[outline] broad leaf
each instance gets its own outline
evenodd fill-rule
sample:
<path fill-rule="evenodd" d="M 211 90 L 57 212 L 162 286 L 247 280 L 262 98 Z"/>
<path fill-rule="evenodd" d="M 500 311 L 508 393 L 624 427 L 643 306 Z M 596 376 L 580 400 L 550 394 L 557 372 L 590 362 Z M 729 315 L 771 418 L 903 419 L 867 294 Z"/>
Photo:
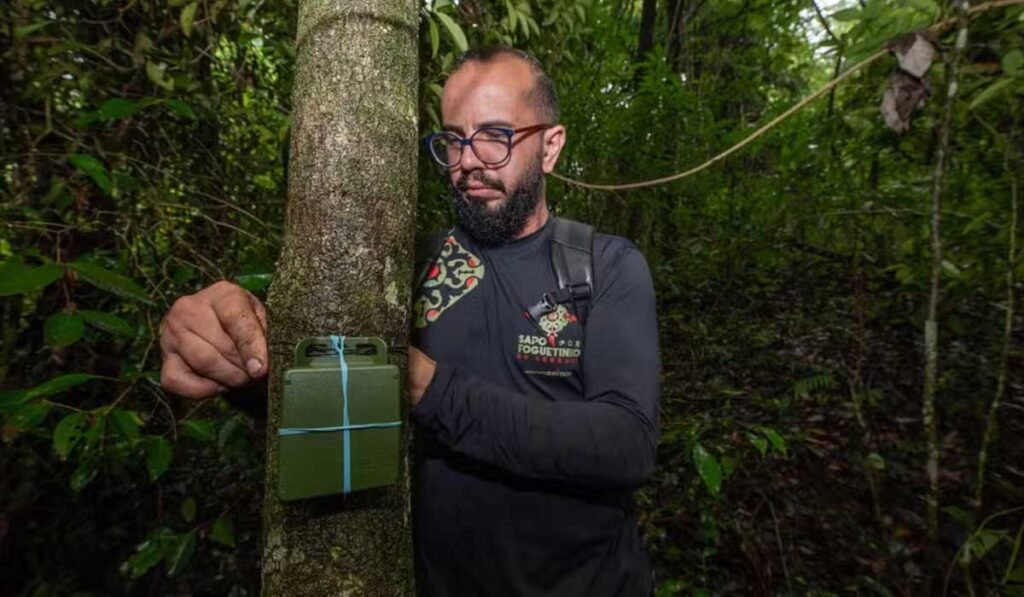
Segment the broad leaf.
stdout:
<path fill-rule="evenodd" d="M 120 296 L 142 302 L 155 307 L 155 302 L 149 297 L 143 289 L 130 279 L 124 276 L 107 270 L 93 263 L 78 261 L 68 264 L 79 276 L 94 286 Z"/>
<path fill-rule="evenodd" d="M 169 99 L 167 102 L 167 106 L 174 112 L 180 115 L 188 118 L 192 120 L 198 120 L 196 113 L 190 105 L 180 100 L 174 99 Z"/>
<path fill-rule="evenodd" d="M 122 409 L 119 407 L 115 407 L 109 412 L 108 416 L 111 426 L 118 435 L 124 439 L 133 442 L 139 438 L 140 434 L 139 430 L 143 423 L 141 417 L 135 412 Z"/>
<path fill-rule="evenodd" d="M 431 43 L 431 55 L 432 59 L 437 57 L 437 55 L 440 43 L 439 36 L 439 31 L 435 22 L 433 19 L 428 19 L 430 43 Z"/>
<path fill-rule="evenodd" d="M 180 508 L 180 512 L 183 519 L 186 523 L 192 523 L 195 519 L 197 508 L 196 500 L 192 496 L 188 496 L 183 501 Z"/>
<path fill-rule="evenodd" d="M 63 272 L 63 268 L 56 264 L 46 264 L 36 267 L 27 266 L 18 259 L 11 259 L 0 265 L 0 296 L 8 296 L 28 293 L 43 288 L 59 278 Z"/>
<path fill-rule="evenodd" d="M 90 177 L 106 194 L 110 194 L 112 186 L 110 176 L 102 162 L 92 156 L 83 154 L 72 154 L 68 156 L 69 162 L 77 169 Z"/>
<path fill-rule="evenodd" d="M 209 420 L 190 419 L 186 420 L 181 423 L 181 432 L 186 436 L 199 441 L 207 442 L 211 442 L 215 440 L 217 436 L 217 432 L 213 421 Z"/>
<path fill-rule="evenodd" d="M 60 460 L 65 461 L 81 437 L 83 428 L 86 422 L 86 413 L 77 412 L 66 416 L 58 423 L 54 430 L 53 439 L 53 447 Z"/>
<path fill-rule="evenodd" d="M 61 311 L 50 316 L 44 321 L 44 335 L 47 345 L 53 348 L 61 348 L 69 346 L 78 341 L 84 333 L 85 323 L 81 316 L 76 312 Z"/>
<path fill-rule="evenodd" d="M 760 430 L 770 443 L 775 451 L 786 456 L 787 450 L 786 443 L 784 439 L 775 429 L 768 427 L 762 427 Z"/>
<path fill-rule="evenodd" d="M 1003 77 L 992 84 L 976 95 L 969 105 L 969 109 L 973 110 L 993 99 L 997 97 L 1003 92 L 1007 90 L 1018 81 L 1010 77 Z"/>
<path fill-rule="evenodd" d="M 32 399 L 51 396 L 65 391 L 71 388 L 86 382 L 98 378 L 95 375 L 83 373 L 69 373 L 51 379 L 33 388 L 28 391 L 28 397 Z"/>
<path fill-rule="evenodd" d="M 113 98 L 104 102 L 98 111 L 98 116 L 103 120 L 113 120 L 131 117 L 142 108 L 136 101 L 123 98 Z"/>
<path fill-rule="evenodd" d="M 464 33 L 460 27 L 452 18 L 445 14 L 440 12 L 435 12 L 435 15 L 445 27 L 449 33 L 459 51 L 464 53 L 468 48 L 468 43 Z"/>
<path fill-rule="evenodd" d="M 716 458 L 705 449 L 702 445 L 698 443 L 693 447 L 692 454 L 692 459 L 705 486 L 713 496 L 717 496 L 720 492 L 722 477 L 722 470 Z"/>
<path fill-rule="evenodd" d="M 1017 75 L 1021 70 L 1024 65 L 1024 51 L 1018 48 L 1010 51 L 1002 58 L 1001 65 L 1005 73 L 1012 75 Z"/>
<path fill-rule="evenodd" d="M 272 273 L 254 273 L 252 274 L 244 274 L 236 276 L 235 280 L 237 284 L 243 288 L 252 292 L 261 290 L 269 286 L 272 280 Z"/>
<path fill-rule="evenodd" d="M 173 91 L 174 87 L 174 83 L 173 79 L 167 76 L 165 72 L 165 67 L 151 61 L 147 61 L 146 66 L 146 73 L 151 82 L 160 87 L 168 91 Z"/>
<path fill-rule="evenodd" d="M 35 430 L 44 419 L 48 413 L 50 408 L 48 403 L 41 401 L 38 401 L 25 404 L 11 410 L 7 416 L 3 430 L 3 439 L 8 441 L 13 439 L 22 433 Z"/>
<path fill-rule="evenodd" d="M 160 436 L 148 436 L 145 441 L 146 461 L 148 473 L 151 481 L 157 480 L 165 473 L 169 466 L 172 458 L 172 448 L 168 440 Z"/>
<path fill-rule="evenodd" d="M 82 310 L 77 312 L 85 322 L 94 327 L 103 331 L 113 334 L 131 337 L 136 335 L 136 331 L 130 323 L 115 315 L 103 312 L 90 310 Z"/>
<path fill-rule="evenodd" d="M 136 553 L 123 563 L 120 569 L 122 573 L 133 579 L 141 577 L 161 561 L 165 557 L 165 553 L 175 546 L 175 534 L 169 529 L 162 527 L 152 532 L 146 540 L 136 546 Z"/>
<path fill-rule="evenodd" d="M 25 390 L 8 390 L 0 393 L 0 412 L 8 411 L 32 399 L 31 394 Z"/>
<path fill-rule="evenodd" d="M 187 533 L 178 536 L 176 541 L 173 546 L 165 555 L 166 560 L 168 567 L 168 575 L 174 576 L 181 572 L 187 565 L 190 561 L 195 551 L 196 535 L 196 531 L 192 530 Z"/>
<path fill-rule="evenodd" d="M 209 536 L 211 540 L 226 546 L 235 547 L 235 535 L 233 523 L 231 519 L 222 517 L 217 519 L 213 525 Z"/>
<path fill-rule="evenodd" d="M 94 479 L 97 473 L 96 463 L 94 459 L 90 458 L 81 461 L 72 474 L 70 480 L 70 487 L 75 494 L 79 493 Z"/>
<path fill-rule="evenodd" d="M 195 17 L 196 11 L 198 7 L 198 2 L 191 2 L 184 7 L 180 12 L 179 21 L 182 30 L 186 37 L 189 37 L 191 34 Z"/>

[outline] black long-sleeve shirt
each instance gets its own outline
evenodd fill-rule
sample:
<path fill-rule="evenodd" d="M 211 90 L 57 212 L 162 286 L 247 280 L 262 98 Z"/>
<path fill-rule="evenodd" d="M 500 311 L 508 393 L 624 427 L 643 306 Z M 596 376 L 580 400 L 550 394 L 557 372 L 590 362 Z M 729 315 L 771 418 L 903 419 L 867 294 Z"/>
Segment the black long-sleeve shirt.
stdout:
<path fill-rule="evenodd" d="M 434 379 L 412 413 L 417 424 L 417 471 L 414 490 L 414 523 L 420 592 L 431 597 L 505 596 L 647 596 L 651 590 L 650 565 L 641 545 L 631 493 L 653 471 L 659 411 L 659 359 L 654 295 L 649 270 L 641 253 L 625 239 L 598 234 L 595 238 L 595 289 L 584 326 L 570 305 L 534 323 L 523 312 L 556 284 L 550 258 L 551 222 L 530 236 L 496 248 L 480 248 L 458 228 L 449 239 L 415 301 L 416 342 L 438 364 Z"/>

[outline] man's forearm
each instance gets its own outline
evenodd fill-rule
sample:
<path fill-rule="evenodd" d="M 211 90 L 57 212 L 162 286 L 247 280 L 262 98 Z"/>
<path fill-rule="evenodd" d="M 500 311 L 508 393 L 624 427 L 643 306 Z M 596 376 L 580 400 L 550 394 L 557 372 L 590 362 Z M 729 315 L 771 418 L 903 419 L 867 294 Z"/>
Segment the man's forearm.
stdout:
<path fill-rule="evenodd" d="M 589 486 L 636 487 L 653 472 L 657 437 L 656 425 L 639 407 L 634 397 L 611 393 L 586 400 L 554 402 L 530 397 L 466 374 L 439 363 L 432 383 L 412 413 L 417 422 L 432 430 L 440 441 L 459 453 L 523 476 Z"/>

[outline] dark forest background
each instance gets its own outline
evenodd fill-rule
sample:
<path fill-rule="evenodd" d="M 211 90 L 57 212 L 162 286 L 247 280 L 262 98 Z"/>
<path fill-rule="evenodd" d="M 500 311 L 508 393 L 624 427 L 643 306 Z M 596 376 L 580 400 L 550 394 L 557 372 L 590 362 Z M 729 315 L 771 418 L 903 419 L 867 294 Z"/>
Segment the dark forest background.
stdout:
<path fill-rule="evenodd" d="M 740 153 L 693 177 L 643 190 L 600 193 L 548 179 L 554 210 L 635 240 L 653 268 L 658 293 L 664 367 L 663 413 L 657 475 L 638 495 L 644 537 L 658 569 L 659 595 L 778 594 L 827 595 L 1024 595 L 1024 321 L 1021 312 L 1019 198 L 1024 147 L 1024 5 L 1009 3 L 938 32 L 930 95 L 902 135 L 887 128 L 878 109 L 896 60 L 880 59 Z M 224 278 L 265 293 L 281 241 L 296 5 L 295 0 L 4 0 L 0 16 L 0 595 L 258 595 L 264 430 L 257 406 L 175 400 L 159 388 L 159 321 L 175 298 Z M 559 172 L 591 182 L 632 182 L 677 172 L 719 153 L 893 38 L 956 15 L 936 0 L 432 0 L 421 6 L 421 130 L 437 128 L 440 87 L 457 53 L 469 45 L 506 42 L 534 53 L 558 85 L 569 139 Z M 447 192 L 437 171 L 422 155 L 418 224 L 425 231 L 450 224 Z M 925 384 L 928 346 L 937 360 L 935 384 Z M 935 490 L 929 485 L 928 454 L 938 454 Z M 934 397 L 934 434 L 921 413 Z M 930 303 L 938 334 L 926 342 Z M 961 29 L 969 42 L 959 53 L 953 41 Z M 945 117 L 950 82 L 958 92 Z"/>

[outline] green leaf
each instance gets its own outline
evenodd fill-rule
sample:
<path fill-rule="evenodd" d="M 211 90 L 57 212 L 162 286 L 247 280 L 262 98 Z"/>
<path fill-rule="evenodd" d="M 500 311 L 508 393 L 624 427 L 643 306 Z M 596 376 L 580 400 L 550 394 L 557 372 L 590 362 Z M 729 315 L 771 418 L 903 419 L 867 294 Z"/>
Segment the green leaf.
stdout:
<path fill-rule="evenodd" d="M 961 552 L 961 563 L 966 565 L 982 559 L 988 552 L 1002 541 L 1006 536 L 1006 532 L 999 530 L 982 529 L 971 535 Z"/>
<path fill-rule="evenodd" d="M 224 423 L 218 433 L 218 448 L 222 450 L 228 450 L 234 448 L 238 448 L 242 445 L 246 428 L 243 422 L 237 417 L 232 417 Z"/>
<path fill-rule="evenodd" d="M 692 452 L 692 458 L 694 463 L 705 486 L 713 496 L 717 496 L 720 492 L 722 477 L 722 470 L 716 458 L 705 449 L 700 443 L 694 445 Z"/>
<path fill-rule="evenodd" d="M 264 289 L 272 282 L 273 273 L 253 273 L 239 275 L 235 277 L 235 282 L 243 288 L 252 292 L 258 291 Z"/>
<path fill-rule="evenodd" d="M 444 13 L 436 12 L 435 15 L 445 27 L 452 38 L 456 46 L 460 52 L 465 52 L 468 48 L 468 42 L 460 26 L 450 17 Z"/>
<path fill-rule="evenodd" d="M 858 8 L 847 8 L 838 11 L 832 14 L 831 18 L 839 22 L 851 22 L 860 20 L 862 16 L 862 11 Z"/>
<path fill-rule="evenodd" d="M 61 348 L 72 345 L 80 339 L 84 333 L 85 327 L 84 321 L 78 313 L 62 311 L 49 316 L 44 323 L 44 335 L 47 345 L 53 348 Z"/>
<path fill-rule="evenodd" d="M 1009 77 L 1002 77 L 994 83 L 990 85 L 974 97 L 969 106 L 970 111 L 976 109 L 980 106 L 997 97 L 1005 90 L 1009 88 L 1012 84 L 1016 83 L 1016 79 Z"/>
<path fill-rule="evenodd" d="M 53 446 L 56 453 L 61 461 L 66 461 L 70 453 L 75 446 L 82 435 L 82 429 L 86 422 L 86 414 L 76 412 L 64 417 L 57 425 L 54 430 L 53 437 Z"/>
<path fill-rule="evenodd" d="M 1002 59 L 1001 64 L 1003 69 L 1007 74 L 1014 75 L 1018 74 L 1024 64 L 1024 52 L 1020 48 L 1009 51 Z"/>
<path fill-rule="evenodd" d="M 11 259 L 0 265 L 0 296 L 8 296 L 28 293 L 45 287 L 53 282 L 61 276 L 64 268 L 56 264 L 46 264 L 36 267 L 27 266 L 18 259 Z"/>
<path fill-rule="evenodd" d="M 94 327 L 108 333 L 132 337 L 136 335 L 136 331 L 130 323 L 115 315 L 103 312 L 90 310 L 82 310 L 77 312 L 85 322 Z"/>
<path fill-rule="evenodd" d="M 208 442 L 215 441 L 217 434 L 214 421 L 210 420 L 190 419 L 182 422 L 181 427 L 183 435 L 199 441 Z"/>
<path fill-rule="evenodd" d="M 0 392 L 0 412 L 8 411 L 32 399 L 32 396 L 26 390 L 7 390 L 9 391 Z"/>
<path fill-rule="evenodd" d="M 198 6 L 198 2 L 192 2 L 183 7 L 180 13 L 179 22 L 182 30 L 186 37 L 190 37 L 196 12 Z"/>
<path fill-rule="evenodd" d="M 68 265 L 78 274 L 92 285 L 122 297 L 139 301 L 155 307 L 155 302 L 147 295 L 145 291 L 129 278 L 107 270 L 93 263 L 77 261 Z"/>
<path fill-rule="evenodd" d="M 223 517 L 217 519 L 214 523 L 210 535 L 210 539 L 225 546 L 235 547 L 235 534 L 232 519 Z"/>
<path fill-rule="evenodd" d="M 68 158 L 70 163 L 77 169 L 90 177 L 105 193 L 109 195 L 111 191 L 111 180 L 105 167 L 101 161 L 92 156 L 84 154 L 71 154 Z"/>
<path fill-rule="evenodd" d="M 883 457 L 876 452 L 870 452 L 865 458 L 865 465 L 869 468 L 878 471 L 885 471 L 885 462 Z"/>
<path fill-rule="evenodd" d="M 95 477 L 97 473 L 96 463 L 94 459 L 85 459 L 80 462 L 71 476 L 70 481 L 70 487 L 75 494 L 80 493 Z"/>
<path fill-rule="evenodd" d="M 187 523 L 192 523 L 195 519 L 197 508 L 196 500 L 191 496 L 189 496 L 182 502 L 180 510 L 183 520 Z"/>
<path fill-rule="evenodd" d="M 181 572 L 187 565 L 190 561 L 195 551 L 196 535 L 195 529 L 177 537 L 172 549 L 165 556 L 168 567 L 168 575 L 174 576 Z"/>
<path fill-rule="evenodd" d="M 751 434 L 748 435 L 748 439 L 754 447 L 758 450 L 762 457 L 766 455 L 768 444 L 767 439 Z"/>
<path fill-rule="evenodd" d="M 172 448 L 169 442 L 164 437 L 158 436 L 148 436 L 145 441 L 146 461 L 148 473 L 151 481 L 157 480 L 165 473 L 169 466 L 172 458 Z"/>
<path fill-rule="evenodd" d="M 146 66 L 146 73 L 151 82 L 160 87 L 168 91 L 173 91 L 174 87 L 174 82 L 172 78 L 167 76 L 165 71 L 165 67 L 151 61 L 147 61 Z"/>
<path fill-rule="evenodd" d="M 45 418 L 49 411 L 49 404 L 40 401 L 24 404 L 12 410 L 6 419 L 3 431 L 3 439 L 10 440 L 22 433 L 33 431 Z"/>
<path fill-rule="evenodd" d="M 174 532 L 162 526 L 149 534 L 146 540 L 136 546 L 136 553 L 123 563 L 120 569 L 122 573 L 134 579 L 142 576 L 161 561 L 170 547 L 174 546 L 175 538 Z"/>
<path fill-rule="evenodd" d="M 114 120 L 131 117 L 141 109 L 141 106 L 135 101 L 123 98 L 114 98 L 108 100 L 103 103 L 98 111 L 98 116 L 103 120 Z"/>
<path fill-rule="evenodd" d="M 53 378 L 33 388 L 28 391 L 28 397 L 32 399 L 51 396 L 65 391 L 88 381 L 99 378 L 98 376 L 84 373 L 70 373 Z"/>
<path fill-rule="evenodd" d="M 440 42 L 439 37 L 439 31 L 435 22 L 433 19 L 428 19 L 430 41 L 431 45 L 431 55 L 432 59 L 436 58 L 438 51 Z"/>
<path fill-rule="evenodd" d="M 15 30 L 15 39 L 21 39 L 47 26 L 56 21 L 40 21 L 35 23 L 18 27 Z"/>
<path fill-rule="evenodd" d="M 777 431 L 772 428 L 766 427 L 762 427 L 760 430 L 763 435 L 767 438 L 776 452 L 786 455 L 787 451 L 786 443 L 784 439 Z"/>
<path fill-rule="evenodd" d="M 124 439 L 133 442 L 139 439 L 140 435 L 139 430 L 143 423 L 141 417 L 135 412 L 122 409 L 119 407 L 114 407 L 108 414 L 112 427 L 116 433 Z"/>
<path fill-rule="evenodd" d="M 192 120 L 198 120 L 196 113 L 190 105 L 178 99 L 168 99 L 166 103 L 168 107 L 174 112 L 180 115 L 188 118 Z"/>
<path fill-rule="evenodd" d="M 1011 572 L 1005 577 L 1004 582 L 1024 582 L 1024 565 L 1021 565 Z M 1024 13 L 1022 13 L 1022 20 L 1024 20 Z"/>
<path fill-rule="evenodd" d="M 427 86 L 438 98 L 441 98 L 443 94 L 443 87 L 436 83 L 432 83 Z"/>

